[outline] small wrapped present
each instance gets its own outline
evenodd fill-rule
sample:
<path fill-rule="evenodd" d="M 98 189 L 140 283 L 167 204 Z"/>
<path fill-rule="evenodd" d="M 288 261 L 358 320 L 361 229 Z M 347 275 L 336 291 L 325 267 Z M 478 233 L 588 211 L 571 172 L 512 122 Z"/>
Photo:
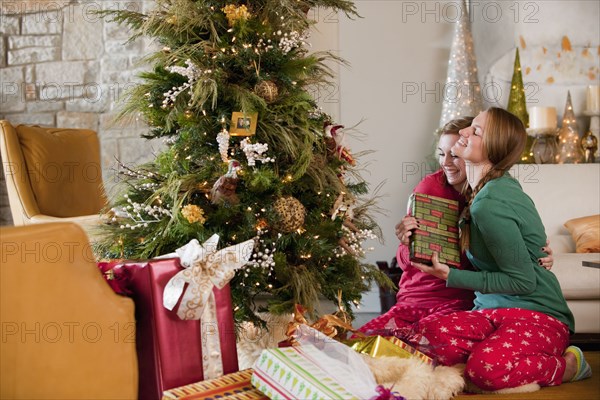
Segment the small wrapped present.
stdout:
<path fill-rule="evenodd" d="M 253 387 L 250 381 L 253 369 L 247 369 L 241 371 L 225 375 L 219 378 L 204 381 L 168 390 L 163 393 L 163 400 L 177 399 L 182 400 L 218 399 L 227 400 L 266 400 L 269 398 Z"/>
<path fill-rule="evenodd" d="M 407 358 L 414 357 L 419 359 L 425 363 L 434 366 L 436 364 L 434 360 L 406 343 L 395 337 L 370 336 L 364 338 L 344 340 L 343 342 L 359 353 L 367 354 L 373 357 L 389 356 Z"/>
<path fill-rule="evenodd" d="M 251 379 L 252 385 L 272 399 L 310 399 L 314 398 L 321 399 L 325 398 L 338 399 L 360 399 L 342 386 L 310 360 L 316 354 L 310 346 L 294 346 L 290 347 L 264 350 L 254 367 L 254 372 Z"/>
<path fill-rule="evenodd" d="M 419 193 L 412 193 L 409 202 L 410 213 L 419 221 L 419 226 L 410 237 L 410 260 L 431 265 L 433 252 L 437 252 L 441 263 L 454 267 L 460 267 L 460 257 L 458 221 L 459 217 L 459 205 L 457 201 Z"/>
<path fill-rule="evenodd" d="M 254 366 L 254 372 L 251 379 L 252 384 L 271 399 L 367 399 L 376 396 L 375 389 L 377 385 L 373 375 L 361 356 L 348 347 L 305 325 L 299 325 L 296 335 L 299 345 L 290 347 L 270 349 L 264 350 Z"/>
<path fill-rule="evenodd" d="M 117 293 L 125 294 L 134 300 L 136 308 L 136 344 L 138 356 L 139 384 L 138 396 L 142 399 L 160 399 L 165 390 L 238 371 L 235 330 L 234 326 L 229 281 L 233 276 L 234 270 L 248 261 L 254 243 L 250 241 L 215 252 L 217 237 L 213 237 L 201 246 L 196 240 L 167 256 L 180 256 L 176 258 L 154 259 L 142 262 L 102 263 L 99 266 Z"/>

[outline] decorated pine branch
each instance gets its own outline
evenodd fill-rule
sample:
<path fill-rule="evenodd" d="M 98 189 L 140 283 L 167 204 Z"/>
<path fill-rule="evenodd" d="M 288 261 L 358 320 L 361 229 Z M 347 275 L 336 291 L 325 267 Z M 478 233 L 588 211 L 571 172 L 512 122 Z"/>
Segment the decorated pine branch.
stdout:
<path fill-rule="evenodd" d="M 156 9 L 147 14 L 124 11 L 106 12 L 107 16 L 128 25 L 136 36 L 150 36 L 160 43 L 161 50 L 147 57 L 154 68 L 141 76 L 144 81 L 130 92 L 123 114 L 141 115 L 149 125 L 148 138 L 163 137 L 168 146 L 153 162 L 140 166 L 121 166 L 123 192 L 112 202 L 113 219 L 104 228 L 107 236 L 98 246 L 100 256 L 114 258 L 148 258 L 171 252 L 196 238 L 201 243 L 214 234 L 220 235 L 220 246 L 225 247 L 250 239 L 256 240 L 251 262 L 238 271 L 231 282 L 236 321 L 257 320 L 254 298 L 260 294 L 269 293 L 268 310 L 275 313 L 292 312 L 296 302 L 313 311 L 321 295 L 335 302 L 340 289 L 345 307 L 358 302 L 372 280 L 391 286 L 391 282 L 373 266 L 362 263 L 365 240 L 374 238 L 379 229 L 371 216 L 372 202 L 361 197 L 367 193 L 367 186 L 355 169 L 356 161 L 343 141 L 344 129 L 320 110 L 309 93 L 311 86 L 328 84 L 332 74 L 325 62 L 338 59 L 330 53 L 308 53 L 307 48 L 308 33 L 312 22 L 306 17 L 309 7 L 330 7 L 351 17 L 357 15 L 352 2 L 337 0 L 308 1 L 286 0 L 238 1 L 158 0 Z"/>

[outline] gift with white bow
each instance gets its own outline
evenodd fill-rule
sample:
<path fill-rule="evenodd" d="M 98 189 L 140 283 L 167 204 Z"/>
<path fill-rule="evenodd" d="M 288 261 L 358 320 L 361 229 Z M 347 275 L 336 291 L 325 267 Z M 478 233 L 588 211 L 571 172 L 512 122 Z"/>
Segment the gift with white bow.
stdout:
<path fill-rule="evenodd" d="M 112 286 L 118 293 L 125 294 L 134 300 L 136 307 L 136 346 L 138 351 L 139 387 L 139 398 L 160 398 L 165 390 L 238 371 L 235 331 L 229 282 L 238 270 L 250 260 L 255 241 L 249 240 L 217 251 L 218 235 L 214 235 L 203 243 L 193 240 L 173 253 L 142 262 L 128 261 L 99 265 L 106 275 L 112 277 Z"/>

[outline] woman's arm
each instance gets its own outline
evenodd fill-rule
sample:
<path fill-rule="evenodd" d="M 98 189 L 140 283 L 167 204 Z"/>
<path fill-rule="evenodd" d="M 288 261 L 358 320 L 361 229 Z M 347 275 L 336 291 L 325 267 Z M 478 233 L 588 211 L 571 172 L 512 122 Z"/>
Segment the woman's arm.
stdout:
<path fill-rule="evenodd" d="M 535 272 L 536 262 L 532 261 L 520 228 L 519 217 L 509 204 L 490 198 L 483 198 L 473 204 L 471 211 L 473 225 L 480 233 L 478 237 L 482 240 L 476 246 L 485 246 L 480 255 L 474 254 L 475 258 L 491 257 L 491 259 L 480 259 L 480 261 L 491 265 L 491 272 L 484 268 L 479 272 L 451 270 L 448 276 L 448 286 L 473 289 L 484 293 L 527 294 L 533 292 L 536 288 L 536 277 Z M 471 240 L 471 246 L 475 243 Z M 476 253 L 478 249 L 473 249 Z"/>

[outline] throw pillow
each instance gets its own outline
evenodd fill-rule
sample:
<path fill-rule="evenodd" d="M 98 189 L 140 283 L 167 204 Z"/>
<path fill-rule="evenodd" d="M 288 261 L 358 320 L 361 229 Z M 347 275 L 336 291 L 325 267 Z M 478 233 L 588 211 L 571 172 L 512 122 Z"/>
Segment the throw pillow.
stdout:
<path fill-rule="evenodd" d="M 16 129 L 29 176 L 32 189 L 41 214 L 62 218 L 96 214 L 107 204 L 103 185 L 100 157 L 99 141 L 95 132 L 91 130 L 77 129 L 44 128 L 37 126 L 31 126 L 19 125 Z"/>
<path fill-rule="evenodd" d="M 576 253 L 596 253 L 600 252 L 600 215 L 592 215 L 569 220 L 563 225 L 569 230 L 576 245 Z"/>

